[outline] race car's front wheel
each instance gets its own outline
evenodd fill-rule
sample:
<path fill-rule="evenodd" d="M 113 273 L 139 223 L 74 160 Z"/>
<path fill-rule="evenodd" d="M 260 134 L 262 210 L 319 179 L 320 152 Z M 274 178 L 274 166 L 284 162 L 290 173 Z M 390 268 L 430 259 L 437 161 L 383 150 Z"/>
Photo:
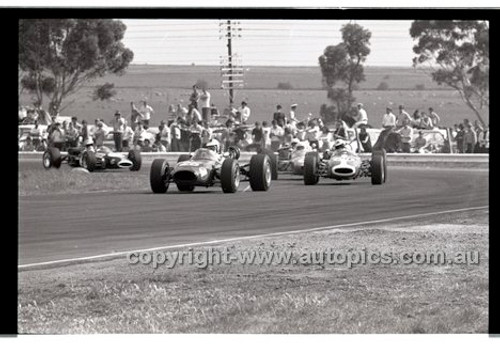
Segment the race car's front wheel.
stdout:
<path fill-rule="evenodd" d="M 230 158 L 226 158 L 223 163 L 221 169 L 221 173 L 220 177 L 222 189 L 224 193 L 235 193 L 238 189 L 240 181 L 240 169 L 238 164 L 236 160 Z"/>
<path fill-rule="evenodd" d="M 86 169 L 90 172 L 94 171 L 97 163 L 97 158 L 96 160 L 95 152 L 91 151 L 87 151 L 83 152 L 82 157 L 81 164 L 82 162 L 82 167 Z"/>
<path fill-rule="evenodd" d="M 379 185 L 383 183 L 384 183 L 385 179 L 384 158 L 384 156 L 382 155 L 377 154 L 372 156 L 371 165 L 371 181 L 373 185 Z"/>
<path fill-rule="evenodd" d="M 49 169 L 52 167 L 59 168 L 61 164 L 62 159 L 61 156 L 59 149 L 55 147 L 48 147 L 46 151 L 43 154 L 42 162 L 45 169 Z"/>
<path fill-rule="evenodd" d="M 132 162 L 132 166 L 129 168 L 131 172 L 132 171 L 139 171 L 141 167 L 142 163 L 142 157 L 140 151 L 136 149 L 133 149 L 129 151 L 128 155 L 128 159 Z"/>
<path fill-rule="evenodd" d="M 319 176 L 317 170 L 318 165 L 319 157 L 317 152 L 308 152 L 305 157 L 304 164 L 304 185 L 313 185 L 317 184 L 319 180 Z"/>
<path fill-rule="evenodd" d="M 252 156 L 250 162 L 249 178 L 251 189 L 254 191 L 266 191 L 270 188 L 272 178 L 271 165 L 268 155 L 264 154 L 258 154 Z"/>
<path fill-rule="evenodd" d="M 150 184 L 151 188 L 154 193 L 166 193 L 168 189 L 168 179 L 167 175 L 168 175 L 169 166 L 167 161 L 163 159 L 155 159 L 152 163 L 150 171 Z"/>
<path fill-rule="evenodd" d="M 373 150 L 372 157 L 376 155 L 381 155 L 383 158 L 384 179 L 383 183 L 384 182 L 385 183 L 387 179 L 387 155 L 386 150 L 382 148 L 382 149 L 374 151 Z"/>
<path fill-rule="evenodd" d="M 271 176 L 272 180 L 277 180 L 278 178 L 278 160 L 276 155 L 275 152 L 269 149 L 261 149 L 260 148 L 259 153 L 267 155 L 269 158 L 270 163 L 271 167 Z"/>

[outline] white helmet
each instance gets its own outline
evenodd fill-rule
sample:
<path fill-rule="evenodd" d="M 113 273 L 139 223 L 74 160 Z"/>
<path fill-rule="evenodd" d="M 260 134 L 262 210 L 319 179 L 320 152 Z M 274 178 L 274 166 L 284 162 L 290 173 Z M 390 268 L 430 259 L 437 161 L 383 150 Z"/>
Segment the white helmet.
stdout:
<path fill-rule="evenodd" d="M 210 140 L 205 146 L 206 148 L 216 152 L 219 152 L 219 148 L 220 146 L 218 141 L 214 139 Z"/>

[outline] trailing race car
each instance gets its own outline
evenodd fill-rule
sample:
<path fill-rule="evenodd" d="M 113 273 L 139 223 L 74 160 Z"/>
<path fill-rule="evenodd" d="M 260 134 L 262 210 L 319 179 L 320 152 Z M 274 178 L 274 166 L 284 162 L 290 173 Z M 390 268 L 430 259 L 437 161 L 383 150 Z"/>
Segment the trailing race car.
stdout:
<path fill-rule="evenodd" d="M 224 193 L 235 193 L 238 189 L 241 180 L 249 180 L 252 191 L 267 191 L 270 187 L 272 178 L 270 158 L 265 154 L 257 154 L 252 156 L 249 164 L 239 164 L 240 151 L 238 147 L 230 147 L 227 153 L 221 154 L 218 143 L 211 141 L 203 148 L 198 149 L 192 154 L 185 154 L 180 156 L 177 163 L 171 168 L 165 159 L 155 159 L 152 164 L 150 174 L 150 185 L 154 193 L 166 193 L 170 183 L 174 182 L 177 186 L 178 190 L 190 192 L 197 186 L 210 187 L 219 183 Z"/>
<path fill-rule="evenodd" d="M 339 180 L 352 180 L 361 177 L 371 177 L 371 182 L 375 185 L 382 184 L 386 181 L 387 175 L 386 155 L 385 150 L 374 151 L 370 160 L 363 160 L 349 148 L 347 142 L 338 139 L 335 144 L 335 150 L 332 152 L 324 152 L 321 157 L 319 152 L 308 152 L 305 157 L 304 170 L 304 181 L 305 185 L 314 185 L 318 183 L 320 177 L 329 178 Z"/>
<path fill-rule="evenodd" d="M 95 150 L 93 145 L 89 144 L 84 147 L 73 148 L 69 148 L 67 154 L 63 155 L 56 147 L 50 147 L 43 153 L 43 164 L 44 168 L 49 169 L 52 167 L 59 168 L 62 162 L 65 161 L 72 167 L 82 167 L 86 169 L 90 172 L 99 169 L 124 168 L 128 168 L 132 171 L 136 171 L 140 170 L 142 161 L 141 155 L 139 150 L 133 149 L 128 152 L 114 152 L 105 145 Z"/>
<path fill-rule="evenodd" d="M 277 167 L 278 171 L 283 172 L 290 172 L 296 175 L 303 175 L 304 169 L 304 162 L 306 153 L 313 151 L 313 148 L 310 146 L 308 141 L 301 141 L 293 139 L 290 146 L 286 146 L 278 149 L 278 156 Z"/>

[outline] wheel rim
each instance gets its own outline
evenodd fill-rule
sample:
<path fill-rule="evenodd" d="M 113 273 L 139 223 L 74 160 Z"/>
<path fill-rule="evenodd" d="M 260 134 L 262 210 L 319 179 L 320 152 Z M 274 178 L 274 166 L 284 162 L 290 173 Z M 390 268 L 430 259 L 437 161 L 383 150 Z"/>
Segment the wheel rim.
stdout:
<path fill-rule="evenodd" d="M 236 165 L 235 165 L 233 174 L 234 176 L 234 184 L 236 188 L 238 188 L 240 183 L 240 174 L 239 167 Z"/>
<path fill-rule="evenodd" d="M 51 164 L 51 162 L 49 154 L 45 153 L 43 156 L 43 164 L 45 168 L 49 168 Z"/>
<path fill-rule="evenodd" d="M 271 182 L 271 168 L 269 163 L 267 163 L 265 169 L 265 180 L 268 186 Z"/>
<path fill-rule="evenodd" d="M 82 167 L 86 169 L 87 169 L 88 166 L 87 161 L 87 156 L 85 153 L 82 158 Z"/>

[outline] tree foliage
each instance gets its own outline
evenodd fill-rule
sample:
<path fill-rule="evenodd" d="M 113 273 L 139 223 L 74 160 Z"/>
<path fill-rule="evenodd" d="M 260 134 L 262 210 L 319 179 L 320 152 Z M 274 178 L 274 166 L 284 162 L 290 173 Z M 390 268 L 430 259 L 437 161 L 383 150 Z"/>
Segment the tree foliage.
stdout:
<path fill-rule="evenodd" d="M 76 92 L 86 83 L 91 80 L 109 73 L 119 75 L 123 73 L 133 59 L 133 52 L 124 46 L 122 42 L 126 27 L 121 21 L 106 19 L 20 19 L 19 24 L 19 61 L 20 69 L 28 75 L 34 82 L 34 90 L 39 98 L 40 104 L 43 100 L 43 94 L 49 94 L 50 102 L 49 111 L 53 116 L 60 110 L 62 102 L 67 96 Z M 54 85 L 53 90 L 49 93 L 43 90 L 46 79 L 51 78 Z"/>
<path fill-rule="evenodd" d="M 356 24 L 347 24 L 341 27 L 342 39 L 344 40 L 339 44 L 326 47 L 323 53 L 319 58 L 323 85 L 327 91 L 327 97 L 333 102 L 336 107 L 336 112 L 339 117 L 346 115 L 355 99 L 352 92 L 356 89 L 358 83 L 365 80 L 364 69 L 363 65 L 367 57 L 370 53 L 369 43 L 371 36 L 371 32 Z"/>
<path fill-rule="evenodd" d="M 96 87 L 95 91 L 94 89 L 93 97 L 92 97 L 94 101 L 98 100 L 103 101 L 108 100 L 115 96 L 117 92 L 114 88 L 114 84 L 112 83 L 106 83 L 104 84 Z"/>
<path fill-rule="evenodd" d="M 418 41 L 413 50 L 416 55 L 413 60 L 414 66 L 428 64 L 431 68 L 432 79 L 440 85 L 445 85 L 454 89 L 459 93 L 464 101 L 482 123 L 484 122 L 479 110 L 489 105 L 489 30 L 487 21 L 413 21 L 410 30 L 410 34 L 413 39 Z"/>

